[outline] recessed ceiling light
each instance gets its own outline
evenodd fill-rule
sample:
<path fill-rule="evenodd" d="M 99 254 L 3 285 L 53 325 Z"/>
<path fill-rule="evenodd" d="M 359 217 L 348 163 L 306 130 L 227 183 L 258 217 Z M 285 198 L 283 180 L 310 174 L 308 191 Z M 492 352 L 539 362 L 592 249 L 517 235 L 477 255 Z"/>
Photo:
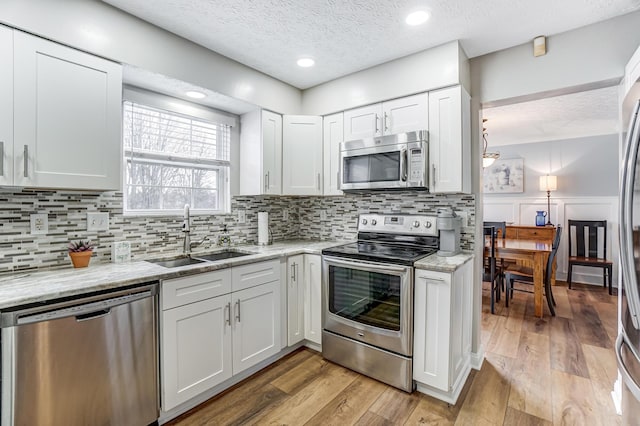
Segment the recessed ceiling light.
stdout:
<path fill-rule="evenodd" d="M 430 16 L 429 13 L 423 10 L 419 10 L 411 13 L 406 17 L 406 23 L 411 26 L 416 26 L 422 24 L 428 20 Z"/>
<path fill-rule="evenodd" d="M 311 58 L 305 57 L 307 58 L 301 58 L 297 60 L 297 65 L 301 67 L 310 67 L 314 65 L 315 63 L 315 61 Z"/>
<path fill-rule="evenodd" d="M 189 97 L 195 99 L 201 99 L 206 97 L 207 96 L 203 93 L 198 91 L 188 91 L 184 94 Z"/>

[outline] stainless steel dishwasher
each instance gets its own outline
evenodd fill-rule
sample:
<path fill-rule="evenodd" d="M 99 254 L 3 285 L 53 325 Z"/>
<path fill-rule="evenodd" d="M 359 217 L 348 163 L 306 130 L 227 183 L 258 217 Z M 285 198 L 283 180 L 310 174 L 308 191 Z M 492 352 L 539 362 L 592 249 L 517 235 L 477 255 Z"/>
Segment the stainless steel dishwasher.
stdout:
<path fill-rule="evenodd" d="M 157 307 L 158 283 L 151 283 L 132 288 L 21 308 L 1 312 L 2 341 L 2 425 L 148 425 L 157 421 L 159 412 L 158 392 Z"/>

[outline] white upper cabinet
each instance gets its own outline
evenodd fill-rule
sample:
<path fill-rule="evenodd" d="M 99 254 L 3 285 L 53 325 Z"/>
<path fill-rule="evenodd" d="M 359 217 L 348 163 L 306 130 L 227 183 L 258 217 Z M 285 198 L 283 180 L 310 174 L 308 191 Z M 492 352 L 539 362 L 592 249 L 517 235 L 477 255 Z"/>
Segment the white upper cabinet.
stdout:
<path fill-rule="evenodd" d="M 382 104 L 375 104 L 344 111 L 344 140 L 347 141 L 374 137 L 382 135 L 381 119 L 382 115 Z"/>
<path fill-rule="evenodd" d="M 344 141 L 343 134 L 344 134 L 343 113 L 337 113 L 323 118 L 323 139 L 324 161 L 323 169 L 324 171 L 324 195 L 341 195 L 344 193 L 338 189 L 339 181 L 340 151 L 340 143 Z"/>
<path fill-rule="evenodd" d="M 0 25 L 0 58 L 2 58 L 2 66 L 0 66 L 0 185 L 13 185 L 13 85 L 13 31 Z"/>
<path fill-rule="evenodd" d="M 419 94 L 389 101 L 383 103 L 383 119 L 382 121 L 384 134 L 395 134 L 415 131 L 418 130 L 427 130 L 429 126 L 428 105 L 428 93 Z"/>
<path fill-rule="evenodd" d="M 430 171 L 430 193 L 471 193 L 471 154 L 470 131 L 470 96 L 459 86 L 434 91 L 429 92 L 429 156 L 431 164 Z"/>
<path fill-rule="evenodd" d="M 344 111 L 344 140 L 347 141 L 420 130 L 427 130 L 429 126 L 428 105 L 428 93 L 420 94 L 392 100 L 355 109 Z"/>
<path fill-rule="evenodd" d="M 322 117 L 315 116 L 285 115 L 283 121 L 283 195 L 322 195 Z"/>
<path fill-rule="evenodd" d="M 14 169 L 14 185 L 23 186 L 104 190 L 121 190 L 121 137 L 122 71 L 120 65 L 19 31 L 14 31 L 13 55 L 14 59 L 14 101 L 13 105 L 14 133 L 13 145 Z"/>
<path fill-rule="evenodd" d="M 282 116 L 265 110 L 256 110 L 241 116 L 240 153 L 240 195 L 278 195 L 282 193 Z"/>

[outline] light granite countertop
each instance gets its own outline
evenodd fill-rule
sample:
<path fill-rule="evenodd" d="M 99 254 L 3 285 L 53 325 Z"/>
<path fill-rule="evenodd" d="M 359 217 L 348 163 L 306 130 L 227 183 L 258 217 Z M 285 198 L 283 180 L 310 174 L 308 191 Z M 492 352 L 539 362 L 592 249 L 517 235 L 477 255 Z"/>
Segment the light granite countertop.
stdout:
<path fill-rule="evenodd" d="M 474 258 L 473 252 L 460 252 L 462 253 L 452 256 L 446 257 L 442 257 L 435 254 L 425 257 L 414 264 L 415 268 L 441 272 L 453 272 L 468 261 Z"/>
<path fill-rule="evenodd" d="M 85 268 L 74 269 L 70 263 L 69 268 L 31 272 L 25 271 L 0 276 L 0 310 L 21 305 L 43 302 L 49 300 L 143 283 L 163 279 L 173 278 L 246 264 L 304 253 L 321 254 L 322 249 L 346 243 L 343 241 L 292 240 L 280 242 L 267 246 L 248 245 L 231 247 L 235 250 L 252 253 L 251 255 L 212 262 L 201 263 L 173 268 L 166 268 L 149 262 L 139 261 L 118 264 L 108 263 L 94 263 Z M 222 250 L 219 249 L 192 253 L 193 257 L 209 252 Z"/>

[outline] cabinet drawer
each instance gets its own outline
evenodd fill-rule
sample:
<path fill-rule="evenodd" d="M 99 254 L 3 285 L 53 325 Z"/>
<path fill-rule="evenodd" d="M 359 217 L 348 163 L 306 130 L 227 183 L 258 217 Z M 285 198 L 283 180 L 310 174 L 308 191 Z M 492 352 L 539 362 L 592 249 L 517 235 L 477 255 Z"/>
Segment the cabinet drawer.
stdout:
<path fill-rule="evenodd" d="M 179 306 L 207 299 L 231 292 L 231 269 L 227 268 L 222 270 L 162 281 L 162 310 L 170 309 Z"/>
<path fill-rule="evenodd" d="M 232 268 L 232 290 L 237 291 L 267 283 L 280 280 L 280 261 L 277 259 L 274 260 L 250 264 Z"/>
<path fill-rule="evenodd" d="M 554 229 L 550 228 L 549 229 L 542 228 L 538 229 L 518 229 L 518 239 L 527 240 L 536 240 L 545 239 L 552 240 L 553 238 Z"/>

